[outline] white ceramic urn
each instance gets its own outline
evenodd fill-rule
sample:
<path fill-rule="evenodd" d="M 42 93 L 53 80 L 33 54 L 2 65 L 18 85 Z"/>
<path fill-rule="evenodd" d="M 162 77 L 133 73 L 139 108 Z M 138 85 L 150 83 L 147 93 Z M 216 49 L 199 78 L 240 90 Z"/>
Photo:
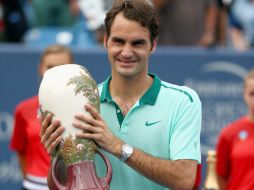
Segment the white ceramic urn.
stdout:
<path fill-rule="evenodd" d="M 95 144 L 89 140 L 76 138 L 76 132 L 80 129 L 73 128 L 74 115 L 78 113 L 89 114 L 84 108 L 85 104 L 90 104 L 94 107 L 99 111 L 100 102 L 99 101 L 99 94 L 96 82 L 95 81 L 85 67 L 75 64 L 66 64 L 51 68 L 45 72 L 39 88 L 39 100 L 42 117 L 44 117 L 49 113 L 53 114 L 53 119 L 58 119 L 65 128 L 63 136 L 64 140 L 60 147 L 62 156 L 66 157 L 65 161 L 67 165 L 72 164 L 74 162 L 89 159 L 91 160 L 94 154 Z"/>

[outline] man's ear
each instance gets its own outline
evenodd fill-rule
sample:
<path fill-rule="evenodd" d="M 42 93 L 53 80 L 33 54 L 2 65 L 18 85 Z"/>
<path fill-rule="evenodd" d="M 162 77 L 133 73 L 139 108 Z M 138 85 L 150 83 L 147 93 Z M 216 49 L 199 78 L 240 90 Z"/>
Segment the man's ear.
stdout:
<path fill-rule="evenodd" d="M 155 49 L 156 51 L 157 45 L 157 39 L 154 39 L 153 42 L 151 50 L 151 53 L 154 53 Z"/>
<path fill-rule="evenodd" d="M 104 35 L 104 46 L 107 50 L 107 45 L 108 37 L 106 33 Z"/>

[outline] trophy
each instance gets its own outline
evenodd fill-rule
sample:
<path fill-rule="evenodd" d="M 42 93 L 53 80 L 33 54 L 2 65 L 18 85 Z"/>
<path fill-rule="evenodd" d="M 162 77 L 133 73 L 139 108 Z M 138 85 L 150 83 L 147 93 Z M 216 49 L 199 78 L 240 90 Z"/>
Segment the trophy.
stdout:
<path fill-rule="evenodd" d="M 219 189 L 217 180 L 216 171 L 216 151 L 212 150 L 210 150 L 208 151 L 207 160 L 207 168 L 206 177 L 203 190 L 217 190 Z"/>
<path fill-rule="evenodd" d="M 60 120 L 65 129 L 63 136 L 63 140 L 58 147 L 55 152 L 48 179 L 48 184 L 50 189 L 59 190 L 108 190 L 112 176 L 112 170 L 111 165 L 107 157 L 103 154 L 92 140 L 77 138 L 76 133 L 81 129 L 74 128 L 72 124 L 74 120 L 74 114 L 78 113 L 82 113 L 87 116 L 91 114 L 84 109 L 85 104 L 91 104 L 98 112 L 100 108 L 99 92 L 95 81 L 88 72 L 85 67 L 75 64 L 66 64 L 54 67 L 45 72 L 39 88 L 39 100 L 42 117 L 44 117 L 49 113 L 53 116 L 52 121 L 56 118 Z M 93 160 L 96 153 L 101 156 L 105 163 L 107 170 L 107 174 L 102 178 L 97 177 L 95 165 Z M 65 183 L 60 182 L 57 173 L 66 173 L 66 178 Z M 63 167 L 59 167 L 61 162 Z"/>

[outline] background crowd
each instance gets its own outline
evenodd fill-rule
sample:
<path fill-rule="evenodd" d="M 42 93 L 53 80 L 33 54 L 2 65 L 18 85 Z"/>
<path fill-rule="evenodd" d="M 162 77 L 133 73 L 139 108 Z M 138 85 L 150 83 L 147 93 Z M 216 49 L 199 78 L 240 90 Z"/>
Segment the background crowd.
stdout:
<path fill-rule="evenodd" d="M 93 47 L 102 45 L 103 27 L 103 22 L 106 12 L 113 4 L 114 0 L 95 0 L 91 1 L 83 0 L 0 0 L 0 42 L 5 43 L 23 43 L 27 45 L 48 45 L 52 42 L 81 47 Z M 223 47 L 240 50 L 245 50 L 254 47 L 254 0 L 197 0 L 193 1 L 185 0 L 151 0 L 158 12 L 160 24 L 159 38 L 158 41 L 160 46 L 190 46 L 213 47 Z"/>

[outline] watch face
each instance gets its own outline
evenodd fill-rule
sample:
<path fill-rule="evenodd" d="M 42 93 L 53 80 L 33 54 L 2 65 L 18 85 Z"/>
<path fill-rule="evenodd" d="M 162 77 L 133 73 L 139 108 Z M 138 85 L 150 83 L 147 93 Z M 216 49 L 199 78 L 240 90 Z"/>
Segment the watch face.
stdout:
<path fill-rule="evenodd" d="M 131 154 L 133 150 L 132 147 L 128 146 L 125 147 L 125 151 L 127 154 Z"/>
<path fill-rule="evenodd" d="M 123 161 L 126 161 L 133 153 L 133 147 L 127 144 L 124 144 L 122 147 L 122 154 L 120 159 Z"/>

